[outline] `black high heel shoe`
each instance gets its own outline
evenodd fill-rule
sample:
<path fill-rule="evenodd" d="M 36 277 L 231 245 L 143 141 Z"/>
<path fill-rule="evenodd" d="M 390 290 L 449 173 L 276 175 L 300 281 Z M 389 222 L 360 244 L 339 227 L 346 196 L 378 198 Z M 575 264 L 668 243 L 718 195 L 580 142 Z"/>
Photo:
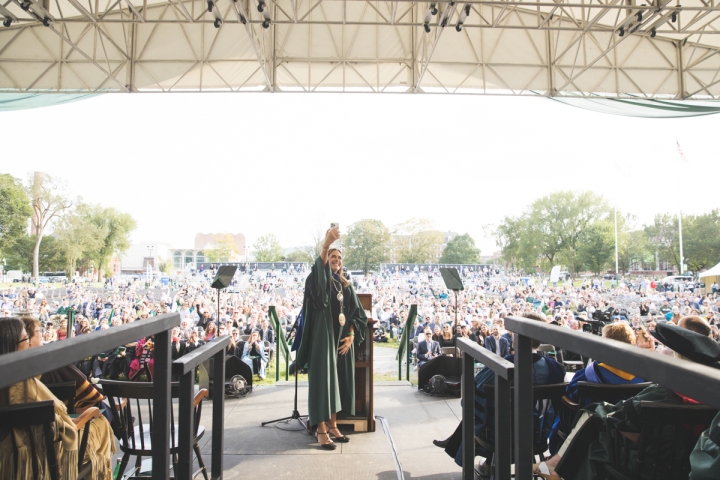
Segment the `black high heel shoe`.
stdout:
<path fill-rule="evenodd" d="M 343 435 L 337 436 L 333 433 L 332 434 L 332 430 L 336 430 L 339 433 L 341 433 L 337 426 L 332 428 L 328 426 L 327 425 L 327 430 L 330 435 L 332 435 L 332 439 L 340 443 L 347 443 L 350 441 L 349 437 Z"/>
<path fill-rule="evenodd" d="M 320 444 L 321 447 L 326 449 L 333 450 L 337 448 L 337 445 L 331 441 L 329 436 L 327 432 L 316 432 L 315 434 L 316 438 Z M 324 443 L 320 442 L 319 437 L 320 436 L 321 436 L 323 435 L 327 436 L 329 443 Z"/>

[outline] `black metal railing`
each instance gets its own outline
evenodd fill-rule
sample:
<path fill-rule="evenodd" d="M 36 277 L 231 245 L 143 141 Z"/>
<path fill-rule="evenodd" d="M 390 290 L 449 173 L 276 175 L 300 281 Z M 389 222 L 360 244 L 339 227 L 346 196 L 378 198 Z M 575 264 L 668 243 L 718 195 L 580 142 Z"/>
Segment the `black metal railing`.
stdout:
<path fill-rule="evenodd" d="M 495 373 L 495 405 L 510 405 L 511 386 L 514 372 L 514 365 L 496 354 L 465 338 L 459 338 L 456 345 L 463 353 L 463 372 L 461 388 L 463 401 L 462 410 L 463 425 L 462 429 L 463 449 L 463 478 L 467 480 L 474 480 L 474 463 L 475 451 L 474 430 L 475 384 L 473 375 L 466 375 L 465 372 L 474 372 L 474 360 L 478 361 Z M 511 474 L 511 450 L 512 440 L 508 429 L 496 428 L 495 435 L 495 479 L 509 479 Z M 495 407 L 495 425 L 511 425 L 511 413 L 509 408 L 499 408 Z"/>
<path fill-rule="evenodd" d="M 510 455 L 507 426 L 514 425 L 515 479 L 532 479 L 533 445 L 533 436 L 527 433 L 532 427 L 532 339 L 570 351 L 580 353 L 585 357 L 622 366 L 623 370 L 709 405 L 720 408 L 720 370 L 693 362 L 683 361 L 620 342 L 609 341 L 601 337 L 519 317 L 505 317 L 505 327 L 514 333 L 514 367 L 511 374 L 509 366 L 501 363 L 496 355 L 490 353 L 464 339 L 458 340 L 458 345 L 464 353 L 462 387 L 463 409 L 463 478 L 473 479 L 474 443 L 474 364 L 473 359 L 477 359 L 496 372 L 496 394 L 495 453 L 497 460 L 497 478 L 509 478 L 509 470 L 500 458 L 507 459 Z M 509 385 L 501 383 L 511 379 L 514 386 L 514 402 L 510 402 Z M 514 404 L 511 422 L 510 418 L 510 407 Z M 497 398 L 502 389 L 505 397 Z M 500 381 L 503 372 L 508 373 Z"/>
<path fill-rule="evenodd" d="M 224 437 L 223 433 L 224 403 L 225 353 L 230 343 L 230 338 L 226 336 L 204 344 L 192 352 L 181 357 L 172 363 L 172 374 L 180 376 L 180 388 L 178 426 L 179 463 L 175 478 L 179 480 L 190 480 L 192 476 L 193 442 L 195 434 L 195 424 L 193 403 L 195 382 L 195 370 L 201 363 L 210 358 L 214 358 L 212 396 L 213 400 L 212 423 L 211 479 L 222 478 L 223 468 L 223 451 Z"/>
<path fill-rule="evenodd" d="M 152 422 L 152 443 L 153 447 L 152 464 L 152 479 L 169 479 L 170 458 L 171 370 L 171 329 L 180 324 L 180 314 L 170 313 L 53 343 L 36 349 L 30 349 L 0 356 L 0 389 L 24 380 L 54 370 L 59 366 L 71 364 L 77 361 L 154 334 L 154 353 L 153 404 L 166 406 L 155 411 Z M 181 388 L 180 411 L 187 416 L 188 403 L 192 415 L 194 376 L 194 365 L 211 356 L 216 355 L 223 360 L 215 362 L 216 378 L 224 379 L 224 351 L 230 340 L 223 338 L 216 342 L 211 342 L 176 361 L 179 366 L 173 366 L 173 370 L 182 373 Z M 224 390 L 217 394 L 217 388 L 225 389 L 222 380 L 215 383 L 213 402 L 213 447 L 212 470 L 214 479 L 222 476 L 223 411 Z M 183 446 L 187 448 L 187 443 L 194 421 L 181 421 L 179 435 Z M 191 470 L 193 456 L 190 448 L 189 454 L 180 456 L 179 471 Z"/>

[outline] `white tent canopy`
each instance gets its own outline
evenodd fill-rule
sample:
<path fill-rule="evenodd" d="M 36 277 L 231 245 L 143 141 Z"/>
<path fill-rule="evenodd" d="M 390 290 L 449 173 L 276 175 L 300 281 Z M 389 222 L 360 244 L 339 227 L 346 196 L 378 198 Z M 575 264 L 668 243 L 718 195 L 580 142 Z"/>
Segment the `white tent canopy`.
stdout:
<path fill-rule="evenodd" d="M 706 271 L 699 274 L 699 278 L 709 277 L 716 276 L 720 276 L 720 263 L 717 264 L 717 265 Z"/>
<path fill-rule="evenodd" d="M 720 9 L 705 0 L 642 0 L 534 0 L 474 0 L 458 3 L 441 2 L 332 0 L 44 0 L 3 0 L 0 4 L 0 17 L 6 26 L 0 26 L 0 93 L 65 93 L 210 91 L 431 93 L 526 95 L 557 97 L 717 100 L 720 88 Z"/>

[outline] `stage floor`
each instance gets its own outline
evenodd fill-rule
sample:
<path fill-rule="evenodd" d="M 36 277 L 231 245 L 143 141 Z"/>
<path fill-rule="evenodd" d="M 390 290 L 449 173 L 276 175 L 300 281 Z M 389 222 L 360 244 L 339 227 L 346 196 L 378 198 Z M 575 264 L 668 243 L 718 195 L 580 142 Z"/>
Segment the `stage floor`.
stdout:
<path fill-rule="evenodd" d="M 375 432 L 354 433 L 351 427 L 342 427 L 343 433 L 352 439 L 349 443 L 341 444 L 333 451 L 322 449 L 314 438 L 303 431 L 284 431 L 270 425 L 262 427 L 261 422 L 291 415 L 293 406 L 293 383 L 259 387 L 253 393 L 242 399 L 227 399 L 225 405 L 225 418 L 224 479 L 236 478 L 349 479 L 397 479 L 398 475 L 391 445 L 385 433 L 382 422 L 378 421 Z M 460 400 L 452 397 L 434 397 L 420 393 L 406 382 L 375 382 L 375 415 L 385 418 L 406 479 L 446 480 L 460 478 L 461 470 L 443 450 L 433 445 L 432 440 L 450 436 L 460 419 Z M 205 463 L 210 464 L 210 433 L 212 406 L 210 401 L 203 405 L 202 422 L 208 430 L 203 439 L 201 446 Z M 302 415 L 307 412 L 307 385 L 299 387 L 299 410 Z M 299 424 L 292 421 L 293 428 Z"/>

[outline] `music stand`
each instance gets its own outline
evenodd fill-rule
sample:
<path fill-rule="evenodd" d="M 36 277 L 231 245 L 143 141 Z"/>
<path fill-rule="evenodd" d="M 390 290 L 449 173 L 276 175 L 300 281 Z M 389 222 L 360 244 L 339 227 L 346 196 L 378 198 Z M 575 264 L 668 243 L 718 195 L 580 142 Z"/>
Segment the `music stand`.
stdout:
<path fill-rule="evenodd" d="M 455 348 L 457 343 L 458 309 L 458 292 L 465 290 L 459 273 L 457 269 L 453 267 L 454 268 L 440 268 L 440 272 L 446 287 L 449 290 L 454 291 L 456 303 L 455 313 L 454 336 L 453 341 Z"/>
<path fill-rule="evenodd" d="M 214 279 L 211 285 L 212 288 L 217 290 L 217 320 L 219 326 L 220 316 L 220 290 L 229 287 L 237 269 L 237 265 L 228 265 L 226 266 L 220 266 Z"/>

